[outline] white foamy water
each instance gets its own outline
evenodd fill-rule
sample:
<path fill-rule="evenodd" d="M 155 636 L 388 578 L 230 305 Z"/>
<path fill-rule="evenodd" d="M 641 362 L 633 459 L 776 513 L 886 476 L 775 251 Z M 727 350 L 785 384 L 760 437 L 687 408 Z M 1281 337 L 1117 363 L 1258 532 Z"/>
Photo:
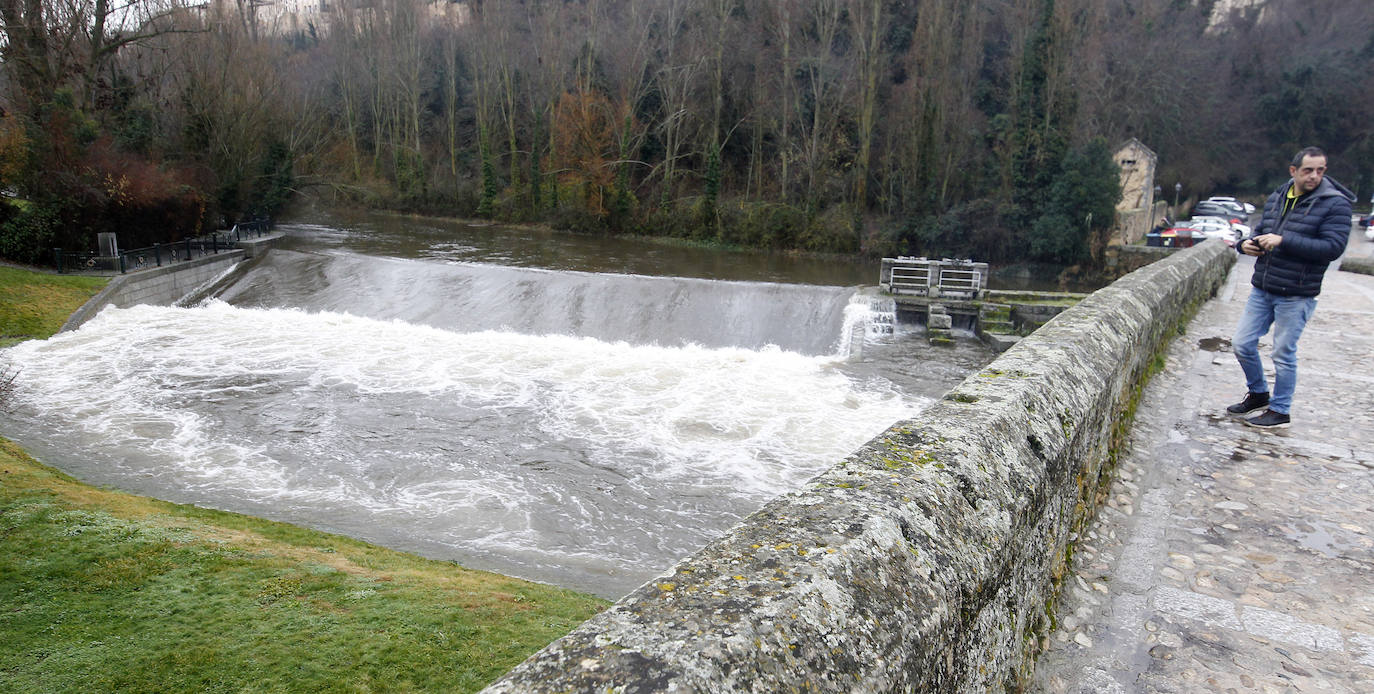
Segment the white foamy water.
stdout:
<path fill-rule="evenodd" d="M 618 596 L 661 571 L 779 493 L 796 488 L 899 419 L 913 415 L 923 402 L 902 396 L 881 378 L 858 383 L 837 369 L 838 360 L 778 350 L 637 345 L 586 338 L 493 331 L 469 332 L 329 312 L 235 307 L 216 301 L 199 307 L 108 309 L 78 331 L 15 346 L 2 355 L 20 370 L 15 412 L 0 416 L 3 432 L 42 458 L 85 480 L 157 496 L 310 525 L 478 567 Z"/>

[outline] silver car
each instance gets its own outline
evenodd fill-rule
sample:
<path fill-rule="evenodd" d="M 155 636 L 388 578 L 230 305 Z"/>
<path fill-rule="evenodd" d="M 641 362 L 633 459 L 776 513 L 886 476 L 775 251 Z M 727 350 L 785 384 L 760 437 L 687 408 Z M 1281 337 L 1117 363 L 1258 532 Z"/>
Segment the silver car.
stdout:
<path fill-rule="evenodd" d="M 1233 246 L 1250 232 L 1249 227 L 1232 223 L 1230 220 L 1220 217 L 1204 217 L 1192 218 L 1183 225 L 1201 233 L 1208 238 L 1216 238 L 1221 240 L 1228 246 Z"/>
<path fill-rule="evenodd" d="M 1222 204 L 1232 209 L 1243 218 L 1247 218 L 1256 211 L 1256 207 L 1250 203 L 1238 201 L 1236 198 L 1224 196 L 1214 196 L 1207 199 L 1207 202 L 1210 202 Z"/>

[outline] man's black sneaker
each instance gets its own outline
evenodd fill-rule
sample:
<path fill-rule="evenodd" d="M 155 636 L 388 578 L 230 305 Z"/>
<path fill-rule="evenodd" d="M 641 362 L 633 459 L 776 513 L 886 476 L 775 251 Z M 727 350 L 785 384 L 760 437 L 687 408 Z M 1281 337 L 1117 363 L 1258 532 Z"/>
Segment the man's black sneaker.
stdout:
<path fill-rule="evenodd" d="M 1281 413 L 1268 409 L 1265 412 L 1258 416 L 1244 420 L 1246 425 L 1259 428 L 1272 429 L 1288 428 L 1290 424 L 1290 415 Z"/>
<path fill-rule="evenodd" d="M 1249 392 L 1243 401 L 1229 406 L 1225 410 L 1232 415 L 1244 415 L 1267 406 L 1270 400 L 1270 396 L 1268 392 L 1260 393 Z"/>

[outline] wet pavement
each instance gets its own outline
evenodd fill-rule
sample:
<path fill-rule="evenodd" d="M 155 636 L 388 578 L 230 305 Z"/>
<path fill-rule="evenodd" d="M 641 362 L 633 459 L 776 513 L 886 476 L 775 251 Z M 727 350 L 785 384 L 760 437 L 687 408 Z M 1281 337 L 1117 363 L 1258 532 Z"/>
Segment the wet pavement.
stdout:
<path fill-rule="evenodd" d="M 1299 344 L 1299 378 L 1289 430 L 1254 430 L 1223 411 L 1245 395 L 1244 381 L 1229 342 L 1248 294 L 1253 259 L 1243 256 L 1217 297 L 1207 303 L 1167 352 L 1167 366 L 1146 387 L 1110 499 L 1080 540 L 1057 612 L 1057 628 L 1044 640 L 1031 691 L 1043 694 L 1194 692 L 1326 692 L 1362 694 L 1374 693 L 1374 276 L 1328 270 L 1317 309 Z M 1368 257 L 1374 247 L 1354 233 L 1346 256 Z M 1260 347 L 1272 382 L 1268 337 Z"/>

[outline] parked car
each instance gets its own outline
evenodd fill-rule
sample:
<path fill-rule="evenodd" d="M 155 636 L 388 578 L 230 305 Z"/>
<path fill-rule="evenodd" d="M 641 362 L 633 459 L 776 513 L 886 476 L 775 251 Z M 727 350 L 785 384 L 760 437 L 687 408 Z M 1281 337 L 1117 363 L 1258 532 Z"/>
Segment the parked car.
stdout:
<path fill-rule="evenodd" d="M 1240 201 L 1233 197 L 1221 196 L 1214 196 L 1207 199 L 1206 202 L 1234 203 L 1239 211 L 1246 216 L 1252 214 L 1256 211 L 1256 207 L 1249 203 Z"/>
<path fill-rule="evenodd" d="M 1198 242 L 1204 241 L 1207 237 L 1202 231 L 1188 227 L 1186 223 L 1170 226 L 1157 232 L 1153 231 L 1146 235 L 1146 244 L 1150 246 L 1181 247 L 1189 247 Z"/>
<path fill-rule="evenodd" d="M 1243 222 L 1248 219 L 1248 215 L 1244 213 L 1243 208 L 1239 203 L 1207 200 L 1196 203 L 1192 211 L 1193 218 L 1205 216 L 1214 217 L 1222 217 Z"/>
<path fill-rule="evenodd" d="M 1181 225 L 1207 238 L 1218 238 L 1228 246 L 1234 246 L 1237 241 L 1244 237 L 1228 219 L 1217 217 L 1195 217 Z"/>
<path fill-rule="evenodd" d="M 1250 224 L 1241 224 L 1241 220 L 1235 219 L 1235 217 L 1193 217 L 1193 220 L 1218 220 L 1231 225 L 1231 231 L 1234 231 L 1238 238 L 1243 238 L 1250 235 Z"/>
<path fill-rule="evenodd" d="M 1245 223 L 1249 221 L 1249 215 L 1238 212 L 1242 204 L 1232 201 L 1217 201 L 1209 200 L 1197 203 L 1193 210 L 1193 218 L 1208 217 L 1215 217 L 1229 221 L 1241 234 L 1242 238 L 1249 235 L 1251 228 Z"/>

